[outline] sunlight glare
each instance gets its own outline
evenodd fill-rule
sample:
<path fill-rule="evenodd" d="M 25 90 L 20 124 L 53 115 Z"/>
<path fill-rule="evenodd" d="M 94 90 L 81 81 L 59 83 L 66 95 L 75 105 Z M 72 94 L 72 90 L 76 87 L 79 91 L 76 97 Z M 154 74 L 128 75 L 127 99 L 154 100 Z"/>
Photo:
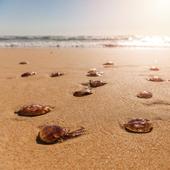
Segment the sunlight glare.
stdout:
<path fill-rule="evenodd" d="M 168 0 L 156 0 L 155 2 L 157 10 L 159 11 L 162 10 L 160 11 L 164 12 L 167 11 L 165 12 L 169 11 L 170 1 Z"/>

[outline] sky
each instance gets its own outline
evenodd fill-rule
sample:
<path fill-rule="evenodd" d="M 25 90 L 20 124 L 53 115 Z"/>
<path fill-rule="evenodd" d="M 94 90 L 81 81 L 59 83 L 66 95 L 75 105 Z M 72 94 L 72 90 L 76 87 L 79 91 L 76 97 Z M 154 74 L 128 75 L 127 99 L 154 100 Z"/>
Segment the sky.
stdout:
<path fill-rule="evenodd" d="M 170 0 L 0 0 L 0 35 L 71 35 L 69 36 L 78 35 L 130 35 L 170 35 Z"/>

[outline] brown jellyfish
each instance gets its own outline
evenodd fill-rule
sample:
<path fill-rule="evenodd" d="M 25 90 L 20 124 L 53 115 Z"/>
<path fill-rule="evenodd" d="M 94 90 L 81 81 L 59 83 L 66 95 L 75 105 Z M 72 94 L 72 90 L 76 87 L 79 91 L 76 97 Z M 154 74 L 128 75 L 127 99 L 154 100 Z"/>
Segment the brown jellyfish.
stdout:
<path fill-rule="evenodd" d="M 24 65 L 29 64 L 29 62 L 27 61 L 22 61 L 20 62 L 19 63 L 19 64 Z"/>
<path fill-rule="evenodd" d="M 84 85 L 94 88 L 98 87 L 103 86 L 108 83 L 104 82 L 106 81 L 96 80 L 88 80 L 90 81 L 86 83 L 82 83 L 82 85 Z"/>
<path fill-rule="evenodd" d="M 32 117 L 35 116 L 39 116 L 47 113 L 51 111 L 54 107 L 43 105 L 37 104 L 33 104 L 31 105 L 27 105 L 22 107 L 17 111 L 15 113 L 21 116 L 28 116 Z"/>
<path fill-rule="evenodd" d="M 165 81 L 165 80 L 158 76 L 153 76 L 147 79 L 148 81 L 157 82 L 161 82 Z"/>
<path fill-rule="evenodd" d="M 147 91 L 141 91 L 143 92 L 139 92 L 137 95 L 138 98 L 143 98 L 147 99 L 152 97 L 153 96 L 151 92 Z"/>
<path fill-rule="evenodd" d="M 45 126 L 39 131 L 37 139 L 42 143 L 48 144 L 52 144 L 54 143 L 63 141 L 69 139 L 77 137 L 85 134 L 85 129 L 86 128 L 82 127 L 79 129 L 72 131 L 70 131 L 70 130 L 57 125 L 49 125 Z"/>
<path fill-rule="evenodd" d="M 83 89 L 76 91 L 73 93 L 73 96 L 77 97 L 81 97 L 89 95 L 93 94 L 92 93 L 92 92 L 90 88 L 83 88 Z"/>
<path fill-rule="evenodd" d="M 92 77 L 96 77 L 104 75 L 103 74 L 103 72 L 100 72 L 95 69 L 97 68 L 93 68 L 89 70 L 87 74 L 87 76 Z"/>
<path fill-rule="evenodd" d="M 149 69 L 152 71 L 159 71 L 159 68 L 155 66 L 153 66 Z"/>
<path fill-rule="evenodd" d="M 125 129 L 126 130 L 129 132 L 138 133 L 147 133 L 152 131 L 153 127 L 152 122 L 151 124 L 150 120 L 141 118 L 134 118 L 136 119 L 131 119 L 131 120 L 124 124 L 123 125 L 123 126 Z"/>
<path fill-rule="evenodd" d="M 102 65 L 105 67 L 113 67 L 114 63 L 111 61 L 109 61 L 105 63 Z"/>
<path fill-rule="evenodd" d="M 38 74 L 35 72 L 26 72 L 22 74 L 21 73 L 21 77 L 27 77 L 32 76 Z"/>
<path fill-rule="evenodd" d="M 58 72 L 55 72 L 51 73 L 50 77 L 57 77 L 65 75 L 63 74 L 65 73 Z"/>

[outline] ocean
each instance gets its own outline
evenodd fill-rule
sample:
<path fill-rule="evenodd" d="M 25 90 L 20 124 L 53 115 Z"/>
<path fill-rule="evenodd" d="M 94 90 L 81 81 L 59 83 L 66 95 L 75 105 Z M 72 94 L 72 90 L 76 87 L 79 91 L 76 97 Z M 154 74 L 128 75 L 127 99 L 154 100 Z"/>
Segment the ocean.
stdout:
<path fill-rule="evenodd" d="M 166 36 L 162 37 L 158 36 L 131 36 L 127 35 L 127 36 L 97 36 L 0 36 L 0 47 L 2 48 L 23 47 L 42 47 L 63 48 L 106 48 L 125 47 L 145 47 L 152 48 L 156 47 L 163 48 L 170 48 L 170 37 Z"/>

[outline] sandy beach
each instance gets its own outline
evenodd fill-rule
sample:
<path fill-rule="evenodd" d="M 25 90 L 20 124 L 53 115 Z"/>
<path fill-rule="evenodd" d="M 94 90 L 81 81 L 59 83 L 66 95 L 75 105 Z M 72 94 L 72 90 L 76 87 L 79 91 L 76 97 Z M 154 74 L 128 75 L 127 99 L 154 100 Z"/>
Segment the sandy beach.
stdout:
<path fill-rule="evenodd" d="M 23 49 L 19 48 L 0 49 L 0 112 L 0 170 L 94 170 L 170 170 L 170 81 L 160 82 L 150 82 L 146 80 L 149 75 L 158 75 L 166 80 L 170 80 L 170 49 L 157 49 L 113 48 L 76 48 L 55 48 L 27 48 Z M 78 128 L 82 126 L 86 128 L 87 134 L 74 139 L 68 140 L 62 143 L 50 145 L 44 145 L 36 143 L 36 139 L 40 126 L 49 124 L 55 124 L 72 129 Z M 136 118 L 138 117 L 150 119 L 153 123 L 153 129 L 151 133 L 141 134 L 130 133 L 121 128 L 119 124 L 124 123 L 129 118 Z M 35 103 L 49 105 L 56 107 L 52 112 L 38 117 L 21 117 L 13 112 L 25 104 L 32 104 Z M 96 80 L 104 80 L 109 84 L 94 89 L 92 95 L 79 98 L 73 96 L 73 92 L 80 87 L 80 84 L 86 82 L 91 79 Z M 91 78 L 86 76 L 87 71 L 91 68 L 96 68 L 105 74 L 98 78 Z M 137 93 L 144 90 L 153 92 L 153 97 L 149 99 L 140 99 L 136 97 Z M 38 75 L 26 78 L 20 78 L 21 73 L 34 70 Z M 56 71 L 65 72 L 64 76 L 53 78 L 49 77 L 50 73 Z M 102 64 L 109 60 L 113 61 L 115 64 L 113 68 L 104 68 Z M 154 65 L 160 68 L 159 72 L 150 71 L 149 68 Z M 19 61 L 29 61 L 29 65 L 19 65 Z"/>

